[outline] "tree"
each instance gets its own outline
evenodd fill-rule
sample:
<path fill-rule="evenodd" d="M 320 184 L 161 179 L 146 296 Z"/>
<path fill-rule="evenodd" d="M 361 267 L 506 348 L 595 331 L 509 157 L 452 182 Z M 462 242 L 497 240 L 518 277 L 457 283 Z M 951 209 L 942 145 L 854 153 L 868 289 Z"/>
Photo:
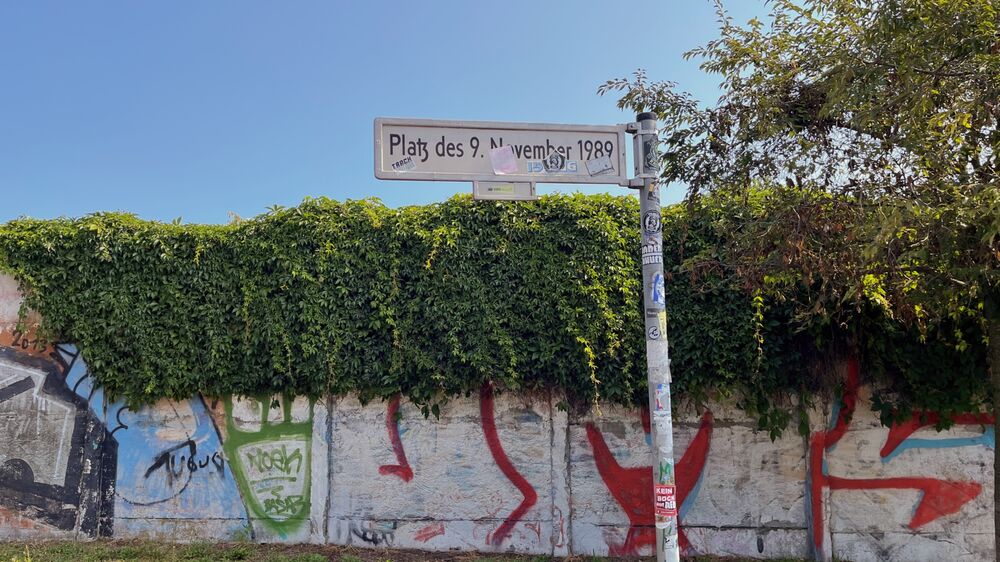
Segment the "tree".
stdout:
<path fill-rule="evenodd" d="M 599 92 L 623 91 L 619 107 L 658 112 L 663 124 L 664 180 L 686 182 L 692 202 L 705 192 L 732 201 L 753 197 L 765 197 L 767 213 L 731 217 L 732 227 L 744 231 L 728 243 L 723 261 L 749 287 L 797 294 L 801 314 L 826 321 L 840 312 L 871 304 L 928 334 L 945 332 L 957 351 L 976 344 L 984 350 L 991 378 L 994 420 L 1000 407 L 1000 184 L 997 155 L 1000 145 L 1000 0 L 775 0 L 768 23 L 754 19 L 743 25 L 734 24 L 717 1 L 720 37 L 685 55 L 702 59 L 701 69 L 721 77 L 723 93 L 716 104 L 704 108 L 670 82 L 650 82 L 640 70 L 632 79 L 610 80 Z M 996 538 L 1000 541 L 1000 507 L 995 507 Z M 993 466 L 1000 466 L 999 448 Z"/>

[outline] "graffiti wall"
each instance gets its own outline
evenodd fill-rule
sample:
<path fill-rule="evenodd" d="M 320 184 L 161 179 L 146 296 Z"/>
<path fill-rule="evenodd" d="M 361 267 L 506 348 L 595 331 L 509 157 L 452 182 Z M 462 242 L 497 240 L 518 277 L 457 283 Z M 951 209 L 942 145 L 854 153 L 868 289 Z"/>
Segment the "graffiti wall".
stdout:
<path fill-rule="evenodd" d="M 515 395 L 484 386 L 478 396 L 449 401 L 438 419 L 422 417 L 418 408 L 401 399 L 363 405 L 352 397 L 315 400 L 294 396 L 218 397 L 196 396 L 183 402 L 165 401 L 134 411 L 106 398 L 89 376 L 85 360 L 73 345 L 41 341 L 30 328 L 16 330 L 19 298 L 14 283 L 0 276 L 0 539 L 146 537 L 185 541 L 249 539 L 264 542 L 306 542 L 421 549 L 625 556 L 650 554 L 654 539 L 651 487 L 658 472 L 676 470 L 681 545 L 688 553 L 854 560 L 993 560 L 992 417 L 974 413 L 956 415 L 950 432 L 934 432 L 937 414 L 929 411 L 888 429 L 878 424 L 857 364 L 844 365 L 844 400 L 815 410 L 808 438 L 791 431 L 773 442 L 739 411 L 722 404 L 675 410 L 675 468 L 651 466 L 649 417 L 643 411 L 604 406 L 600 414 L 574 415 L 558 408 L 561 397 L 549 394 Z"/>

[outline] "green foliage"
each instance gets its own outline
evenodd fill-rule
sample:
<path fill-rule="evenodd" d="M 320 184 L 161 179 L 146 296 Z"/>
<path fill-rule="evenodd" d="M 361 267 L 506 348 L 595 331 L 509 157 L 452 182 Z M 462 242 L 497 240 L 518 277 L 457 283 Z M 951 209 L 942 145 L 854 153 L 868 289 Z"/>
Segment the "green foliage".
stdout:
<path fill-rule="evenodd" d="M 994 377 L 994 409 L 1000 408 L 1000 87 L 1000 4 L 995 0 L 898 0 L 879 2 L 852 0 L 773 0 L 768 21 L 734 22 L 718 0 L 719 36 L 684 56 L 701 60 L 701 68 L 720 79 L 722 92 L 717 102 L 704 108 L 670 82 L 649 82 L 644 72 L 605 83 L 598 92 L 620 91 L 619 107 L 655 111 L 662 121 L 663 177 L 688 184 L 690 200 L 706 195 L 731 211 L 721 215 L 735 235 L 721 245 L 718 256 L 700 256 L 703 263 L 729 269 L 746 287 L 794 303 L 795 319 L 811 331 L 847 334 L 853 347 L 867 356 L 867 373 L 882 375 L 876 401 L 885 421 L 917 407 L 950 412 L 983 407 L 988 369 Z"/>
<path fill-rule="evenodd" d="M 624 404 L 645 399 L 637 204 L 632 197 L 552 197 L 526 204 L 483 203 L 461 196 L 441 204 L 392 210 L 373 200 L 342 203 L 321 199 L 224 226 L 186 226 L 148 222 L 114 213 L 48 221 L 21 219 L 0 227 L 0 262 L 18 278 L 26 292 L 26 304 L 43 315 L 42 331 L 51 338 L 78 343 L 96 378 L 109 394 L 142 404 L 163 397 L 181 399 L 197 392 L 213 395 L 288 392 L 305 395 L 357 393 L 364 400 L 401 393 L 431 411 L 439 398 L 475 392 L 487 379 L 511 390 L 565 389 L 574 403 L 589 403 L 601 399 Z M 681 208 L 667 214 L 666 266 L 673 274 L 668 285 L 672 354 L 679 388 L 702 400 L 715 390 L 731 394 L 750 384 L 758 394 L 790 382 L 794 360 L 782 351 L 788 338 L 779 314 L 766 317 L 766 359 L 752 376 L 758 352 L 750 298 L 721 279 L 694 287 L 680 259 L 682 242 L 695 250 L 712 243 L 709 223 L 687 226 Z"/>
<path fill-rule="evenodd" d="M 321 198 L 224 226 L 161 224 L 119 214 L 98 214 L 78 219 L 17 220 L 0 227 L 0 263 L 20 280 L 29 307 L 41 313 L 43 336 L 79 344 L 95 378 L 110 396 L 124 396 L 131 405 L 193 395 L 344 394 L 354 392 L 364 401 L 402 394 L 436 416 L 442 400 L 475 392 L 488 380 L 507 390 L 562 389 L 577 408 L 601 400 L 622 404 L 645 403 L 646 383 L 642 322 L 637 203 L 633 197 L 553 196 L 529 204 L 479 202 L 463 196 L 430 206 L 390 209 L 375 201 L 336 202 Z M 707 201 L 700 205 L 664 209 L 664 259 L 672 365 L 678 394 L 698 402 L 717 396 L 736 398 L 774 436 L 794 418 L 788 396 L 807 396 L 824 387 L 811 370 L 831 340 L 795 317 L 793 303 L 763 292 L 746 290 L 731 272 L 708 261 L 732 235 L 733 205 Z M 914 336 L 891 323 L 878 334 L 913 340 Z M 888 371 L 911 360 L 902 356 L 888 363 Z M 902 349 L 886 339 L 885 348 Z M 916 377 L 910 387 L 924 388 Z"/>
<path fill-rule="evenodd" d="M 988 409 L 990 405 L 989 380 L 985 375 L 987 371 L 987 347 L 980 323 L 968 320 L 961 322 L 948 320 L 937 323 L 920 335 L 904 330 L 902 325 L 887 318 L 871 315 L 866 331 L 876 333 L 878 337 L 861 337 L 863 361 L 877 378 L 880 388 L 873 398 L 875 409 L 880 412 L 883 423 L 906 419 L 915 411 L 933 411 L 942 413 L 941 429 L 946 427 L 952 414 Z"/>

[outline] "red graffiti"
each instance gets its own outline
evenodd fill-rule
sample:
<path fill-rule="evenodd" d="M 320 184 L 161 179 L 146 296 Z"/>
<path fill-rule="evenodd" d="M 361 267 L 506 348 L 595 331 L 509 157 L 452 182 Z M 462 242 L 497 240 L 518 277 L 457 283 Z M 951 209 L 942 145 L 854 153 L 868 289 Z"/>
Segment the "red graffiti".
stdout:
<path fill-rule="evenodd" d="M 517 470 L 507 456 L 500 442 L 495 421 L 493 393 L 492 385 L 488 383 L 481 388 L 480 400 L 481 421 L 486 442 L 496 464 L 507 478 L 523 494 L 523 499 L 516 509 L 510 514 L 499 528 L 488 537 L 487 542 L 496 545 L 502 544 L 510 535 L 515 525 L 531 508 L 537 502 L 537 494 L 533 488 L 528 482 Z"/>
<path fill-rule="evenodd" d="M 880 457 L 885 458 L 892 454 L 900 444 L 921 428 L 936 425 L 940 422 L 941 418 L 940 414 L 936 412 L 915 413 L 908 421 L 893 424 L 890 429 L 885 443 L 880 452 Z M 994 417 L 984 413 L 966 413 L 953 415 L 950 420 L 956 425 L 994 425 Z"/>
<path fill-rule="evenodd" d="M 381 465 L 378 472 L 383 475 L 396 475 L 405 482 L 411 481 L 413 477 L 413 472 L 407 460 L 400 436 L 397 416 L 400 404 L 400 397 L 397 395 L 390 401 L 387 413 L 386 424 L 392 445 L 393 451 L 396 457 L 398 464 L 394 465 Z"/>
<path fill-rule="evenodd" d="M 973 482 L 949 481 L 935 478 L 913 477 L 863 479 L 850 479 L 827 475 L 824 471 L 824 454 L 843 437 L 856 406 L 859 384 L 859 365 L 857 359 L 851 359 L 848 364 L 847 384 L 836 424 L 831 430 L 813 434 L 810 440 L 809 485 L 811 504 L 811 521 L 814 545 L 817 550 L 821 549 L 823 542 L 823 489 L 840 490 L 903 489 L 914 489 L 923 492 L 909 525 L 912 530 L 940 517 L 955 513 L 966 503 L 978 496 L 982 488 L 980 484 Z M 885 457 L 901 443 L 905 436 L 893 444 L 890 450 L 885 449 L 891 444 L 888 440 L 881 454 Z M 895 437 L 903 435 L 907 428 L 899 428 Z M 904 434 L 912 434 L 919 426 Z M 890 441 L 894 437 L 890 430 Z"/>
<path fill-rule="evenodd" d="M 426 542 L 432 538 L 445 534 L 444 523 L 437 523 L 422 528 L 415 533 L 414 538 L 417 541 L 422 542 Z"/>
<path fill-rule="evenodd" d="M 651 466 L 623 468 L 617 461 L 608 447 L 600 430 L 591 422 L 586 427 L 588 439 L 594 452 L 595 463 L 598 471 L 612 496 L 626 514 L 631 524 L 624 544 L 609 544 L 609 556 L 637 556 L 641 548 L 655 545 L 655 536 L 653 506 L 653 471 Z M 702 417 L 699 429 L 695 437 L 676 466 L 678 502 L 682 505 L 694 488 L 706 464 L 713 426 L 713 416 L 709 410 Z M 685 534 L 678 529 L 679 541 L 682 550 L 688 549 L 690 545 Z M 643 412 L 644 428 L 648 423 L 648 412 Z"/>
<path fill-rule="evenodd" d="M 940 517 L 955 513 L 966 503 L 978 496 L 982 488 L 980 484 L 973 482 L 952 482 L 938 479 L 909 477 L 876 479 L 846 479 L 829 476 L 826 481 L 831 489 L 865 490 L 878 489 L 916 489 L 922 492 L 920 501 L 908 526 L 915 529 Z"/>

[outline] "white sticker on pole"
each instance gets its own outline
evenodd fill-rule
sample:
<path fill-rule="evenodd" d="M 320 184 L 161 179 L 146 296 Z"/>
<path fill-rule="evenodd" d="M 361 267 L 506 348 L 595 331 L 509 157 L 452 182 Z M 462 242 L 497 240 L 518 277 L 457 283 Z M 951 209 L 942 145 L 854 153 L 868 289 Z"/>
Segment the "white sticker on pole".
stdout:
<path fill-rule="evenodd" d="M 642 246 L 641 251 L 642 265 L 647 265 L 661 263 L 663 262 L 663 258 L 662 243 L 654 236 L 650 236 Z"/>
<path fill-rule="evenodd" d="M 665 283 L 663 274 L 659 272 L 656 272 L 652 280 L 651 295 L 651 299 L 656 305 L 665 306 Z"/>
<path fill-rule="evenodd" d="M 664 415 L 669 416 L 671 413 L 671 406 L 669 392 L 669 386 L 659 382 L 656 386 L 654 394 L 654 415 Z"/>

